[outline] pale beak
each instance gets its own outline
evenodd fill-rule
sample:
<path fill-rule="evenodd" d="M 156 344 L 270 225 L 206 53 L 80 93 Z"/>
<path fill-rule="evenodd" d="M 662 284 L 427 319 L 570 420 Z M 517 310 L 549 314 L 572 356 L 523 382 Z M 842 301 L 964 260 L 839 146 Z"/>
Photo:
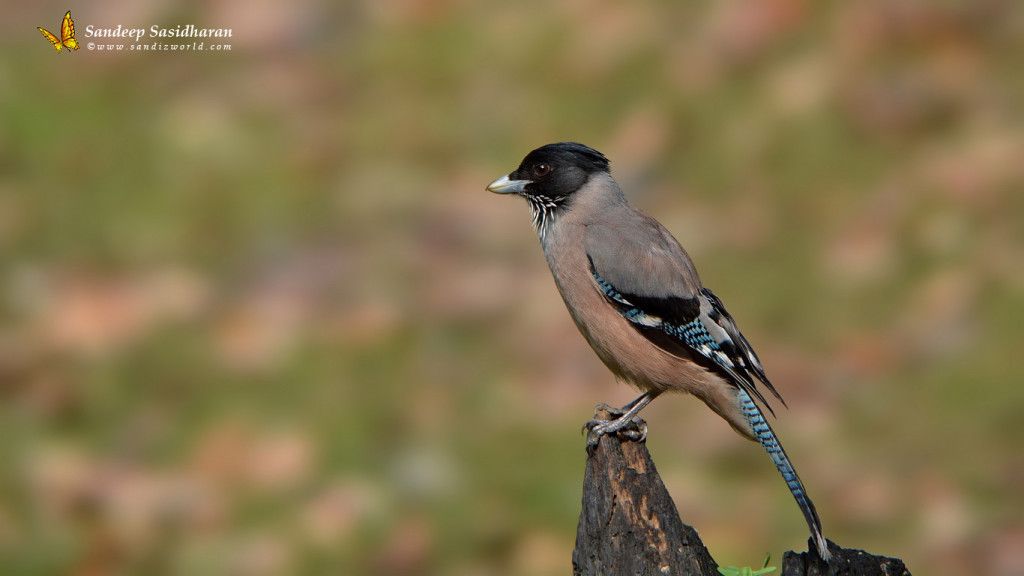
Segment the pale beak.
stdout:
<path fill-rule="evenodd" d="M 506 175 L 490 183 L 486 189 L 494 193 L 501 194 L 520 194 L 524 191 L 525 187 L 531 181 L 525 180 L 512 180 Z"/>

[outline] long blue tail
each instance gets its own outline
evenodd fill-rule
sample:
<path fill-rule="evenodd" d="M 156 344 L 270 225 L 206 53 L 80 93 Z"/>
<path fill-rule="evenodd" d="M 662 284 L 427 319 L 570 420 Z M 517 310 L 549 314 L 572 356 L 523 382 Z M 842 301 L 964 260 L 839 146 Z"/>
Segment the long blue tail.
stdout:
<path fill-rule="evenodd" d="M 776 435 L 751 397 L 741 388 L 737 388 L 738 397 L 741 403 L 743 413 L 752 428 L 757 439 L 769 455 L 784 479 L 806 520 L 821 558 L 828 562 L 831 556 L 822 532 L 821 522 L 814 505 L 807 493 L 796 471 L 778 440 Z"/>

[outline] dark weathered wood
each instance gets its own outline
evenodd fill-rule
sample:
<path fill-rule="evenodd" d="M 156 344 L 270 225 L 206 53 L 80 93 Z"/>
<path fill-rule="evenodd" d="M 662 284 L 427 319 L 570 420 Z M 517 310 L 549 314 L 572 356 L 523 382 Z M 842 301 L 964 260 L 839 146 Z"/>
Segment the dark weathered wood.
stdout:
<path fill-rule="evenodd" d="M 573 571 L 576 576 L 630 575 L 720 576 L 717 565 L 694 528 L 684 524 L 656 469 L 644 442 L 646 423 L 637 418 L 632 426 L 618 433 L 602 436 L 596 446 L 588 446 L 581 510 L 573 559 Z M 827 567 L 821 565 L 816 553 L 785 552 L 780 576 L 911 576 L 900 559 L 872 555 L 861 550 L 842 548 L 829 541 L 833 558 Z M 597 419 L 607 420 L 611 415 L 599 409 Z"/>
<path fill-rule="evenodd" d="M 584 481 L 583 500 L 573 558 L 574 574 L 579 576 L 616 575 L 679 575 L 720 576 L 717 566 L 694 529 L 681 521 L 675 506 L 656 469 L 644 442 L 629 438 L 624 434 L 602 436 L 597 446 L 588 451 Z"/>
<path fill-rule="evenodd" d="M 841 548 L 829 540 L 829 548 L 833 556 L 827 567 L 821 565 L 816 556 L 808 552 L 799 553 L 789 550 L 784 554 L 782 572 L 781 576 L 910 576 L 910 572 L 900 559 L 873 555 L 862 550 Z M 809 539 L 809 547 L 813 545 Z"/>

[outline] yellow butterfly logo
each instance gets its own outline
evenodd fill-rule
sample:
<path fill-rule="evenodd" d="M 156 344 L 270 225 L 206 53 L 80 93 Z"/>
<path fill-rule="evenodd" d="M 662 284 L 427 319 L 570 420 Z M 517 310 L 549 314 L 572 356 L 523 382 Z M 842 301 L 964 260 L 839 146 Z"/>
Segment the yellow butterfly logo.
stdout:
<path fill-rule="evenodd" d="M 61 34 L 59 40 L 55 35 L 40 27 L 37 27 L 47 40 L 51 42 L 56 50 L 60 53 L 62 46 L 66 47 L 70 50 L 78 50 L 79 46 L 78 42 L 74 37 L 74 25 L 71 16 L 70 9 L 64 17 L 61 27 Z"/>

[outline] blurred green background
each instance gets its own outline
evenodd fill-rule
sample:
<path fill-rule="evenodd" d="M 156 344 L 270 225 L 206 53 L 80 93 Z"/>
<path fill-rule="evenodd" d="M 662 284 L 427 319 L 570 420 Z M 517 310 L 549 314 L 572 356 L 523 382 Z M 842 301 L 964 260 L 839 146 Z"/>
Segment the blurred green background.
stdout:
<path fill-rule="evenodd" d="M 614 382 L 575 330 L 553 286 L 523 201 L 485 193 L 485 184 L 513 169 L 530 148 L 575 139 L 604 151 L 633 202 L 661 219 L 689 250 L 706 282 L 728 305 L 790 406 L 774 424 L 819 507 L 828 536 L 843 545 L 904 558 L 915 575 L 1024 574 L 1024 337 L 1024 132 L 1019 120 L 1024 87 L 1024 5 L 1008 0 L 970 2 L 754 0 L 715 2 L 471 2 L 458 0 L 132 2 L 8 3 L 0 27 L 0 560 L 4 574 L 333 574 L 568 575 L 585 458 L 580 428 L 597 402 L 625 403 L 635 392 Z M 722 564 L 751 565 L 807 545 L 804 521 L 766 455 L 690 397 L 664 397 L 647 410 L 650 448 L 676 503 Z M 89 25 L 231 27 L 230 52 L 89 52 Z M 58 55 L 35 28 L 55 30 L 70 7 L 83 49 Z"/>

